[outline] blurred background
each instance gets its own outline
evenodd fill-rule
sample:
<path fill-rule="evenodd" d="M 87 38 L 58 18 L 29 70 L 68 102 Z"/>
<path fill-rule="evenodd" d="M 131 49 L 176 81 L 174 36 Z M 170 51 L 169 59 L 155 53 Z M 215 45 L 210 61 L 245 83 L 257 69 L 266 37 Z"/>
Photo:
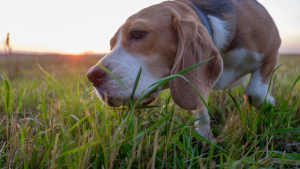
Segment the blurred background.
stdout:
<path fill-rule="evenodd" d="M 109 40 L 129 16 L 148 6 L 162 2 L 162 0 L 84 0 L 16 0 L 1 0 L 0 7 L 0 38 L 3 43 L 0 43 L 0 52 L 3 53 L 8 32 L 10 35 L 10 45 L 13 51 L 18 52 L 58 53 L 67 54 L 100 53 L 105 53 L 109 51 Z M 280 49 L 281 54 L 295 54 L 300 53 L 300 24 L 299 20 L 300 16 L 300 0 L 257 0 L 266 7 L 278 26 L 282 40 L 282 45 Z"/>
<path fill-rule="evenodd" d="M 84 0 L 1 0 L 0 5 L 0 74 L 9 79 L 32 79 L 36 78 L 43 79 L 45 76 L 41 70 L 37 63 L 46 71 L 56 78 L 65 77 L 73 73 L 83 75 L 80 79 L 84 80 L 88 83 L 86 76 L 88 69 L 96 63 L 110 50 L 109 42 L 111 38 L 128 17 L 142 9 L 161 2 L 164 0 Z M 280 49 L 281 58 L 278 65 L 283 64 L 279 71 L 293 78 L 299 74 L 299 70 L 298 66 L 300 53 L 300 0 L 257 0 L 265 6 L 277 24 L 282 40 L 282 45 Z"/>

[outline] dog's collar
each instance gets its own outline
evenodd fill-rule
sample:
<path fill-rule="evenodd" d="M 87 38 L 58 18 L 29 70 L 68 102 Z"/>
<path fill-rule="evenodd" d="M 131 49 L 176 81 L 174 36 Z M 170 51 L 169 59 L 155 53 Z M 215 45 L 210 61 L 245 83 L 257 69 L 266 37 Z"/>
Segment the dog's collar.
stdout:
<path fill-rule="evenodd" d="M 214 40 L 212 30 L 212 28 L 208 19 L 204 12 L 197 6 L 195 5 L 193 5 L 194 9 L 196 10 L 198 14 L 201 18 L 203 24 L 206 28 L 209 34 L 212 38 L 213 42 Z"/>

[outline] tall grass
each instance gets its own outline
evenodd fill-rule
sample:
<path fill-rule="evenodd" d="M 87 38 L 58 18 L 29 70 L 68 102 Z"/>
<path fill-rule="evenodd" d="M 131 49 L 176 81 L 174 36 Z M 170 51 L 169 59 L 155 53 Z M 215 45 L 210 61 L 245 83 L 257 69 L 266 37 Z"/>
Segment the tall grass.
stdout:
<path fill-rule="evenodd" d="M 45 69 L 35 68 L 32 72 L 44 72 L 44 76 L 35 78 L 17 79 L 13 81 L 8 81 L 4 70 L 0 90 L 0 168 L 156 168 L 286 168 L 297 168 L 300 162 L 299 116 L 300 112 L 299 87 L 299 72 L 290 77 L 283 76 L 280 67 L 276 73 L 278 77 L 273 92 L 277 102 L 275 106 L 264 104 L 262 108 L 258 110 L 245 103 L 243 99 L 243 92 L 245 84 L 231 91 L 215 92 L 211 93 L 207 105 L 212 116 L 212 130 L 216 138 L 211 142 L 194 132 L 193 122 L 202 118 L 195 119 L 193 113 L 181 109 L 172 101 L 169 91 L 162 91 L 154 105 L 141 107 L 136 103 L 116 109 L 111 108 L 103 104 L 94 93 L 91 85 L 85 78 L 86 68 L 79 65 L 73 71 L 65 74 L 50 73 Z M 174 78 L 182 78 L 181 73 L 164 79 L 155 84 L 156 87 Z M 137 73 L 136 87 L 140 72 Z M 59 67 L 59 71 L 64 71 L 63 67 Z"/>

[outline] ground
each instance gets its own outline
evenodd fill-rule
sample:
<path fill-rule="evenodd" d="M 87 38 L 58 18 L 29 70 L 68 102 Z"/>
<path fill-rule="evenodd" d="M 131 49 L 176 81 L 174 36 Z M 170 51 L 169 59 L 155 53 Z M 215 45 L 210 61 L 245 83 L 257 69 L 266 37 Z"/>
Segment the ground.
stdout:
<path fill-rule="evenodd" d="M 9 60 L 0 54 L 0 73 L 3 77 L 0 83 L 0 168 L 135 168 L 257 168 L 261 167 L 286 168 L 297 168 L 300 163 L 300 96 L 300 82 L 296 83 L 300 73 L 300 56 L 294 55 L 281 55 L 278 65 L 283 65 L 275 72 L 269 92 L 276 100 L 275 106 L 265 105 L 260 110 L 256 110 L 243 101 L 243 92 L 246 86 L 242 85 L 230 91 L 212 92 L 209 96 L 208 106 L 209 105 L 212 122 L 212 129 L 215 139 L 211 142 L 198 135 L 193 128 L 194 118 L 192 113 L 181 109 L 173 103 L 168 90 L 161 92 L 159 99 L 150 107 L 128 107 L 113 109 L 103 104 L 94 94 L 86 76 L 88 69 L 96 63 L 101 55 L 66 56 L 51 54 L 44 55 L 28 54 L 13 54 Z"/>

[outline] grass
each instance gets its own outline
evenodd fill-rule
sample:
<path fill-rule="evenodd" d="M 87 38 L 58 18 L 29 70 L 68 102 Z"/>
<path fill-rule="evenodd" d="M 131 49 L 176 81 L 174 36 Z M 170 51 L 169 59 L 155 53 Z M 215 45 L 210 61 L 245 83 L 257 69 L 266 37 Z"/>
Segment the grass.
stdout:
<path fill-rule="evenodd" d="M 270 92 L 276 99 L 276 106 L 265 105 L 258 111 L 243 101 L 243 91 L 247 85 L 242 85 L 230 91 L 212 92 L 209 96 L 208 106 L 212 115 L 212 130 L 216 138 L 211 144 L 193 130 L 194 117 L 192 113 L 181 109 L 172 101 L 168 90 L 162 91 L 157 101 L 152 106 L 144 107 L 131 106 L 117 109 L 110 108 L 102 103 L 94 94 L 91 86 L 86 77 L 86 71 L 98 60 L 88 56 L 58 57 L 38 57 L 40 68 L 37 64 L 34 56 L 20 61 L 20 67 L 23 74 L 19 79 L 7 80 L 7 69 L 5 63 L 0 61 L 0 72 L 3 76 L 0 83 L 0 168 L 297 168 L 300 164 L 300 99 L 299 70 L 300 57 L 294 56 L 285 56 L 280 58 L 280 64 L 284 64 L 276 71 L 270 87 Z"/>

